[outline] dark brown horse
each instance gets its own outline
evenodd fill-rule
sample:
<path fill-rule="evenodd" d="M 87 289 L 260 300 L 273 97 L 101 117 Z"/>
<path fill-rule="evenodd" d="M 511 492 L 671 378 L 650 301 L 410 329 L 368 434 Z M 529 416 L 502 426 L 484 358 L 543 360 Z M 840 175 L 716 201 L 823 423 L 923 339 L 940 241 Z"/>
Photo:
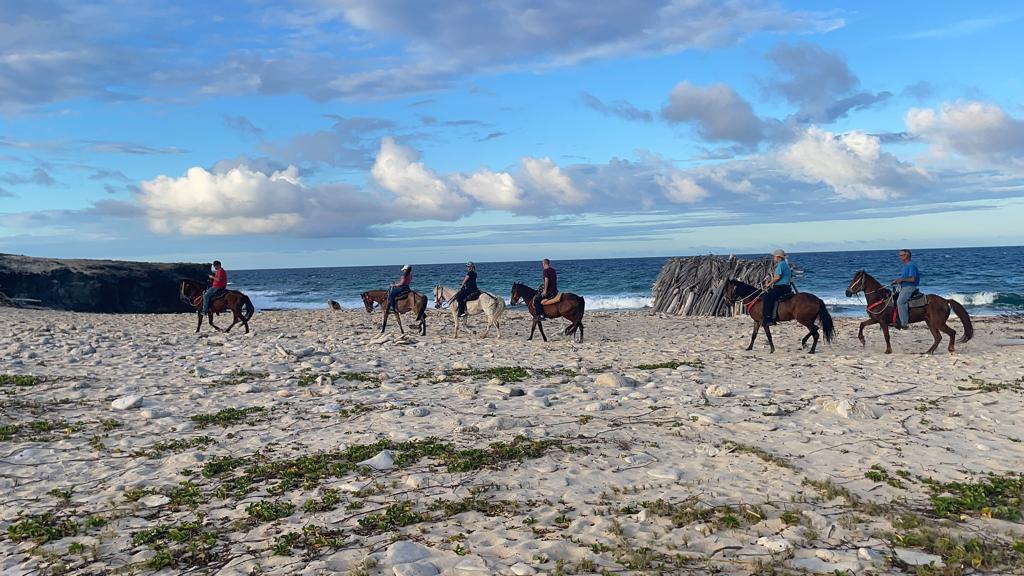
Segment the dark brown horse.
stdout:
<path fill-rule="evenodd" d="M 865 294 L 869 319 L 860 323 L 858 335 L 860 342 L 865 346 L 864 327 L 874 324 L 879 324 L 883 333 L 886 345 L 886 354 L 892 354 L 890 341 L 889 326 L 897 317 L 896 303 L 893 291 L 885 287 L 864 270 L 860 270 L 854 276 L 846 290 L 846 295 L 850 297 L 861 292 Z M 944 298 L 935 294 L 926 294 L 926 305 L 909 308 L 909 323 L 924 321 L 932 334 L 934 341 L 927 354 L 933 353 L 942 340 L 940 331 L 945 333 L 950 337 L 948 351 L 953 354 L 956 331 L 946 324 L 952 308 L 964 327 L 964 334 L 960 342 L 968 342 L 973 336 L 973 324 L 965 308 L 956 300 Z"/>
<path fill-rule="evenodd" d="M 819 340 L 818 326 L 814 323 L 819 319 L 826 342 L 831 343 L 834 338 L 834 328 L 833 321 L 824 302 L 815 295 L 808 293 L 800 293 L 792 296 L 778 304 L 776 322 L 795 320 L 809 329 L 809 333 L 801 339 L 801 349 L 805 348 L 808 338 L 814 337 L 809 353 L 814 354 Z M 747 351 L 751 350 L 763 320 L 762 291 L 750 285 L 737 280 L 727 280 L 723 295 L 724 299 L 731 305 L 738 301 L 742 303 L 755 324 Z M 763 326 L 772 354 L 775 350 L 769 326 Z"/>
<path fill-rule="evenodd" d="M 218 331 L 229 332 L 236 323 L 241 322 L 245 328 L 245 333 L 249 332 L 248 322 L 254 314 L 255 309 L 249 297 L 238 291 L 229 290 L 211 302 L 208 312 L 209 324 Z M 203 296 L 206 288 L 202 283 L 184 278 L 180 283 L 179 292 L 180 300 L 196 308 L 198 319 L 196 334 L 200 331 L 203 318 L 202 314 Z M 216 326 L 213 321 L 213 313 L 221 313 L 230 309 L 233 314 L 233 321 L 225 330 Z M 246 308 L 243 314 L 242 308 Z"/>
<path fill-rule="evenodd" d="M 571 323 L 564 329 L 564 334 L 568 336 L 578 332 L 578 342 L 583 342 L 583 329 L 582 320 L 585 309 L 585 298 L 572 293 L 560 293 L 561 300 L 554 304 L 543 305 L 544 316 L 550 319 L 561 317 L 566 319 Z M 534 309 L 534 299 L 538 291 L 520 283 L 514 283 L 512 287 L 510 306 L 516 305 L 520 299 L 525 301 L 529 311 L 533 318 L 533 322 L 528 340 L 532 340 L 536 329 L 540 329 L 543 340 L 547 341 L 546 335 Z"/>
<path fill-rule="evenodd" d="M 381 329 L 381 334 L 385 331 L 389 316 L 393 312 L 396 316 L 400 330 L 404 334 L 400 313 L 407 312 L 415 312 L 416 320 L 420 322 L 416 327 L 421 335 L 426 335 L 426 316 L 427 298 L 418 292 L 410 291 L 408 295 L 398 300 L 396 310 L 389 310 L 388 290 L 371 290 L 360 294 L 367 312 L 372 313 L 374 304 L 379 304 L 385 313 Z"/>

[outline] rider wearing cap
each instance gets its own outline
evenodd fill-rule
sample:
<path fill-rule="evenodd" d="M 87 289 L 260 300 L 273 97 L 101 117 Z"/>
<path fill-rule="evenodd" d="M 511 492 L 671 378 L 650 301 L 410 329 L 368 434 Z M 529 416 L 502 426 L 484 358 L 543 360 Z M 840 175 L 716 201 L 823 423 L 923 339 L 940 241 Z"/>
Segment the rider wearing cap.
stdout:
<path fill-rule="evenodd" d="M 776 302 L 783 296 L 791 293 L 792 271 L 787 261 L 785 252 L 781 249 L 773 251 L 774 268 L 772 278 L 768 280 L 765 293 L 762 297 L 762 325 L 767 326 L 775 325 L 775 320 L 773 316 Z"/>
<path fill-rule="evenodd" d="M 911 297 L 920 284 L 920 273 L 915 263 L 911 261 L 911 251 L 908 249 L 903 249 L 898 254 L 902 264 L 900 277 L 893 280 L 892 283 L 898 289 L 897 305 L 899 320 L 899 324 L 895 324 L 893 327 L 899 329 L 906 329 L 909 325 L 909 301 Z"/>
<path fill-rule="evenodd" d="M 454 298 L 458 303 L 458 316 L 466 316 L 466 301 L 480 296 L 480 293 L 477 284 L 477 274 L 474 262 L 467 262 L 467 271 L 459 290 Z"/>
<path fill-rule="evenodd" d="M 397 310 L 397 300 L 409 294 L 411 290 L 412 272 L 412 266 L 406 263 L 401 270 L 402 274 L 398 282 L 391 285 L 388 295 L 389 310 Z"/>

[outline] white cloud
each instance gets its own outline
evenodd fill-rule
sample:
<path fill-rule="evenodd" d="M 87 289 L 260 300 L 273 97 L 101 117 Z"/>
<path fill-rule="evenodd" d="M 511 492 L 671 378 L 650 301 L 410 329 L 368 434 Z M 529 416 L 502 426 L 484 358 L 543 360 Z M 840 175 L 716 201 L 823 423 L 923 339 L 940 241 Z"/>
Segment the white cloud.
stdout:
<path fill-rule="evenodd" d="M 464 192 L 488 208 L 513 211 L 523 207 L 523 192 L 510 174 L 503 172 L 493 172 L 486 169 L 482 169 L 468 176 L 456 175 L 452 177 L 452 181 Z"/>
<path fill-rule="evenodd" d="M 412 219 L 433 218 L 443 220 L 454 220 L 468 213 L 471 208 L 469 200 L 455 191 L 432 171 L 419 161 L 419 153 L 415 150 L 396 143 L 393 138 L 386 137 L 381 140 L 380 150 L 370 172 L 379 185 L 397 196 L 394 208 L 398 213 Z"/>
<path fill-rule="evenodd" d="M 521 160 L 521 177 L 524 187 L 542 197 L 541 202 L 545 200 L 559 207 L 581 207 L 590 200 L 590 196 L 587 192 L 580 190 L 569 176 L 548 157 L 540 158 L 526 157 Z M 541 206 L 542 210 L 548 206 Z"/>
<path fill-rule="evenodd" d="M 796 141 L 784 149 L 779 155 L 781 163 L 791 171 L 794 178 L 827 184 L 842 198 L 882 200 L 901 196 L 927 182 L 931 178 L 924 169 L 901 161 L 890 153 L 882 151 L 880 138 L 856 131 L 837 136 L 825 130 L 812 126 Z"/>
<path fill-rule="evenodd" d="M 678 173 L 674 173 L 669 175 L 658 174 L 655 179 L 664 191 L 667 198 L 674 203 L 692 203 L 700 201 L 708 196 L 708 191 L 699 184 L 692 178 Z"/>
<path fill-rule="evenodd" d="M 661 110 L 662 117 L 672 122 L 691 122 L 696 125 L 698 135 L 707 140 L 730 140 L 754 147 L 761 139 L 763 134 L 762 121 L 755 115 L 750 104 L 725 84 L 716 84 L 704 87 L 695 85 L 686 80 L 676 85 L 670 93 L 669 101 Z"/>
<path fill-rule="evenodd" d="M 379 200 L 350 186 L 338 185 L 308 187 L 302 183 L 294 166 L 268 175 L 241 165 L 220 173 L 211 172 L 199 167 L 190 168 L 184 176 L 177 178 L 162 176 L 141 183 L 136 198 L 145 215 L 151 229 L 157 232 L 187 235 L 224 235 L 275 234 L 295 236 L 346 236 L 364 234 L 368 227 L 389 220 L 383 213 Z"/>
<path fill-rule="evenodd" d="M 971 101 L 967 102 L 945 103 L 938 109 L 910 109 L 905 116 L 908 131 L 928 143 L 936 156 L 945 157 L 955 153 L 987 165 L 1004 166 L 1011 164 L 1024 168 L 1024 121 L 1011 116 L 995 104 Z"/>

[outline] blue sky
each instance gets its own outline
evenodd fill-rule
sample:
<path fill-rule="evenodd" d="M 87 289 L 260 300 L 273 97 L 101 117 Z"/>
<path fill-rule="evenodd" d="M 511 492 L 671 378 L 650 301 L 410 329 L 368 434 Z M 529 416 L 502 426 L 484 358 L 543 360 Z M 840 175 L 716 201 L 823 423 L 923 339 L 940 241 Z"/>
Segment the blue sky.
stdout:
<path fill-rule="evenodd" d="M 236 268 L 647 255 L 766 251 L 1024 244 L 1024 80 L 1018 71 L 1024 10 L 1016 3 L 905 3 L 739 2 L 651 0 L 607 3 L 511 0 L 477 3 L 412 0 L 206 3 L 106 2 L 0 2 L 0 251 L 42 256 L 207 261 L 218 258 Z"/>

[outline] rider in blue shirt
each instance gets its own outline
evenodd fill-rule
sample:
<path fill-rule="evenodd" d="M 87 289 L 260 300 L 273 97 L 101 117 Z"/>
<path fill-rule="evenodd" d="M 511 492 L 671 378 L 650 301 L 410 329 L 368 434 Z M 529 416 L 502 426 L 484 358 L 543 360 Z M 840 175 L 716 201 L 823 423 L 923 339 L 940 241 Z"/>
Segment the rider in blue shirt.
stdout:
<path fill-rule="evenodd" d="M 765 293 L 762 297 L 762 325 L 767 326 L 775 325 L 774 312 L 776 302 L 784 295 L 791 293 L 792 270 L 785 259 L 786 255 L 783 250 L 777 249 L 773 253 L 774 264 L 773 275 L 769 281 Z"/>
<path fill-rule="evenodd" d="M 892 327 L 902 329 L 909 327 L 909 301 L 913 293 L 920 286 L 920 273 L 915 263 L 911 261 L 911 250 L 904 249 L 899 252 L 899 257 L 902 263 L 900 277 L 893 280 L 892 283 L 897 287 L 898 291 L 897 306 L 899 318 L 899 324 Z"/>

